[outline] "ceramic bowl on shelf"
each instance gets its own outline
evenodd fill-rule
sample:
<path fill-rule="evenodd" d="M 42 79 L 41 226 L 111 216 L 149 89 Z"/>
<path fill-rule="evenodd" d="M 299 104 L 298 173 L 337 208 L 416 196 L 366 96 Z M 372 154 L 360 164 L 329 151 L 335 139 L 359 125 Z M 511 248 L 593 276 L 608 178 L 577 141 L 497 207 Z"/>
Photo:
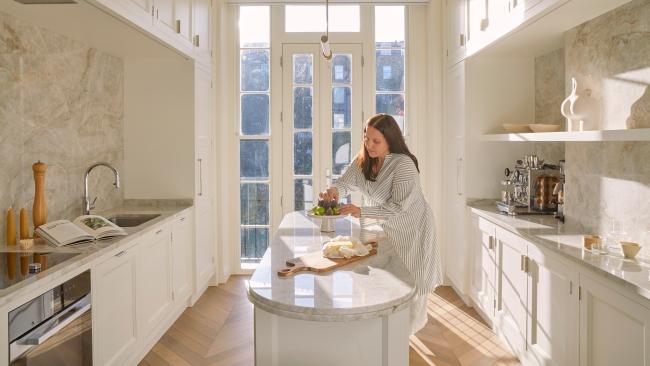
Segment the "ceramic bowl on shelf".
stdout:
<path fill-rule="evenodd" d="M 506 132 L 511 133 L 527 133 L 531 132 L 531 131 L 528 124 L 521 124 L 507 123 L 503 123 L 502 126 Z"/>
<path fill-rule="evenodd" d="M 533 124 L 529 124 L 528 127 L 534 132 L 555 132 L 560 130 L 561 129 L 561 125 L 553 124 L 544 124 L 537 123 Z"/>

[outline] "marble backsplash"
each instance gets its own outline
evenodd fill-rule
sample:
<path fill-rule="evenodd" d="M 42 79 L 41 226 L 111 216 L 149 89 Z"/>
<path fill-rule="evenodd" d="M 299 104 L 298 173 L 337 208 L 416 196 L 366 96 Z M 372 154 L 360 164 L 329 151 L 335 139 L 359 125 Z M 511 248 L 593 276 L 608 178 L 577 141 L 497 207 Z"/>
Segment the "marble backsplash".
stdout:
<path fill-rule="evenodd" d="M 568 31 L 565 35 L 565 84 L 568 96 L 570 77 L 575 76 L 582 88 L 591 87 L 594 96 L 602 105 L 602 129 L 650 127 L 650 0 L 636 0 Z M 647 160 L 650 155 L 650 142 L 566 142 L 565 153 L 567 163 L 566 186 L 566 213 L 567 221 L 579 224 L 592 233 L 604 235 L 611 231 L 613 225 L 626 232 L 632 240 L 646 243 L 641 255 L 650 256 L 650 201 L 650 165 Z"/>
<path fill-rule="evenodd" d="M 17 212 L 22 207 L 28 208 L 30 225 L 34 191 L 32 164 L 40 160 L 48 165 L 45 181 L 48 210 L 48 221 L 65 218 L 71 220 L 82 213 L 83 178 L 85 171 L 93 162 L 106 161 L 123 171 L 123 121 L 124 65 L 121 59 L 104 53 L 68 38 L 0 12 L 0 150 L 0 208 L 3 212 L 0 227 L 0 238 L 5 239 L 5 211 L 12 205 Z M 97 209 L 107 209 L 121 203 L 123 194 L 112 186 L 113 176 L 107 168 L 99 167 L 94 170 L 89 181 L 89 189 L 93 197 L 98 196 Z"/>

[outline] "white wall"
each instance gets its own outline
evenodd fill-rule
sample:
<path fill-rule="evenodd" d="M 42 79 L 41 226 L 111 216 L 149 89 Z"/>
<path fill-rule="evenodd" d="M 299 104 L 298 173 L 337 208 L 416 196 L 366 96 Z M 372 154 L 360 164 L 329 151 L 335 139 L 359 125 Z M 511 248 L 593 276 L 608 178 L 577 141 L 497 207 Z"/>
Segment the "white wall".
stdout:
<path fill-rule="evenodd" d="M 125 199 L 151 199 L 192 198 L 194 193 L 194 145 L 193 62 L 177 57 L 161 59 L 125 59 L 125 81 L 124 100 L 125 124 L 124 129 L 125 165 L 124 179 Z"/>

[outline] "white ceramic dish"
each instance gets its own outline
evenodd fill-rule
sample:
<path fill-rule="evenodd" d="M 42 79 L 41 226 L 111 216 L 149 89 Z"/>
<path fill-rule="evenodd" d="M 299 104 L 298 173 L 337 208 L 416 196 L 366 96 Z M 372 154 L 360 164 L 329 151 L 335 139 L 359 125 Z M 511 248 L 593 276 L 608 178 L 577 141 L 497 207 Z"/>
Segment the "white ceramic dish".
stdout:
<path fill-rule="evenodd" d="M 336 215 L 316 215 L 310 212 L 310 210 L 307 210 L 306 212 L 307 216 L 314 218 L 324 218 L 333 219 L 346 217 L 348 215 L 340 215 L 342 214 Z"/>
<path fill-rule="evenodd" d="M 555 132 L 560 130 L 561 126 L 560 125 L 552 124 L 529 124 L 528 126 L 532 131 L 537 133 L 540 132 Z"/>
<path fill-rule="evenodd" d="M 526 133 L 531 132 L 531 131 L 528 124 L 519 124 L 507 123 L 503 123 L 502 126 L 506 132 L 511 133 Z"/>

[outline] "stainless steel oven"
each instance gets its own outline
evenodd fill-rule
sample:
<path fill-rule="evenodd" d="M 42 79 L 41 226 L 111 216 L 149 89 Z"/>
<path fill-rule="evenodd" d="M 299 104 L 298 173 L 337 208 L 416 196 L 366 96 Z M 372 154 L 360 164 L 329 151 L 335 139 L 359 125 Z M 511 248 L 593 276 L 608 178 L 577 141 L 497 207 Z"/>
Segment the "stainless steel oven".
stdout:
<path fill-rule="evenodd" d="M 70 280 L 46 292 L 13 310 L 9 314 L 9 366 L 59 365 L 74 366 L 92 366 L 92 334 L 91 309 L 90 272 L 86 271 Z"/>

